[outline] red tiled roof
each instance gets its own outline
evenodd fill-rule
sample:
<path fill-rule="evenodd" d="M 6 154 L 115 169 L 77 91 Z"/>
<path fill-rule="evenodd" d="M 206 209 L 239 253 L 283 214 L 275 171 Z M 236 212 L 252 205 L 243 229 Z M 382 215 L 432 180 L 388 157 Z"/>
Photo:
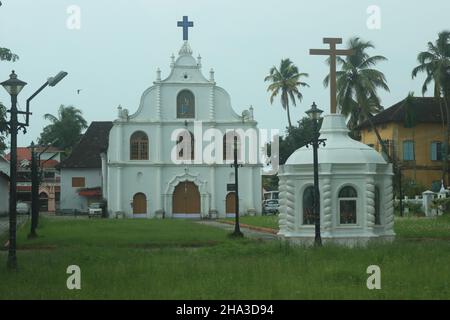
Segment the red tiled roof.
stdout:
<path fill-rule="evenodd" d="M 41 160 L 40 163 L 41 168 L 54 168 L 60 163 L 56 160 Z"/>
<path fill-rule="evenodd" d="M 17 150 L 17 158 L 18 162 L 22 161 L 23 160 L 31 160 L 31 151 L 29 148 L 25 147 L 18 147 Z M 5 157 L 9 162 L 10 160 L 10 153 L 8 153 Z"/>
<path fill-rule="evenodd" d="M 17 161 L 20 165 L 21 161 L 26 160 L 31 161 L 31 149 L 26 147 L 18 147 L 17 150 Z M 40 164 L 42 168 L 56 168 L 59 163 L 57 160 L 51 160 L 42 160 L 41 159 Z M 10 161 L 10 153 L 8 153 L 5 157 L 6 160 Z M 52 153 L 58 151 L 48 151 Z M 48 150 L 53 149 L 58 150 L 55 148 L 51 148 Z M 36 151 L 39 152 L 38 149 L 37 147 Z"/>

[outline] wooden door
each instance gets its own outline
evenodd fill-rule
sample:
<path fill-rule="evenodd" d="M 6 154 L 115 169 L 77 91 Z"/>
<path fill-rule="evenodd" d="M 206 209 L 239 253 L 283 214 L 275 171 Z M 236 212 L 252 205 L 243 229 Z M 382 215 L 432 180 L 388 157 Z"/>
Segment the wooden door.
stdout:
<path fill-rule="evenodd" d="M 133 213 L 136 214 L 146 214 L 147 212 L 147 202 L 145 194 L 141 193 L 137 193 L 139 194 L 134 195 L 133 200 Z"/>
<path fill-rule="evenodd" d="M 226 199 L 226 212 L 227 214 L 231 214 L 236 212 L 236 196 L 235 192 L 231 192 L 227 194 Z"/>
<path fill-rule="evenodd" d="M 173 214 L 199 214 L 201 211 L 200 197 L 200 193 L 197 186 L 192 182 L 185 181 L 187 182 L 182 182 L 175 188 L 173 196 Z"/>

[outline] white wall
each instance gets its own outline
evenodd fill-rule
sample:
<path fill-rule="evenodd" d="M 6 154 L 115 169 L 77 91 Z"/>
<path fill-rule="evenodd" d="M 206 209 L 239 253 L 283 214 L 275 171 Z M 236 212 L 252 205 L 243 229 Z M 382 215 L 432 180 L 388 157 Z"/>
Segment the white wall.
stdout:
<path fill-rule="evenodd" d="M 90 188 L 101 187 L 102 184 L 101 169 L 61 169 L 61 189 L 60 210 L 76 210 L 84 212 L 88 210 L 88 205 L 87 198 L 80 196 L 77 192 L 79 188 L 72 188 L 72 177 L 85 177 L 85 188 Z"/>

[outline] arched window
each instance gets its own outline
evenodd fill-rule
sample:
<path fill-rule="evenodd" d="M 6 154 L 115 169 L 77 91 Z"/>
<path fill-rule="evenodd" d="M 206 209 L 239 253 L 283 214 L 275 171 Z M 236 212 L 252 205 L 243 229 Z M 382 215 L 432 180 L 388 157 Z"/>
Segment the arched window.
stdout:
<path fill-rule="evenodd" d="M 309 186 L 304 190 L 303 195 L 303 225 L 314 225 L 315 223 L 314 202 L 314 188 L 313 186 Z M 320 200 L 319 203 L 319 213 L 320 211 Z"/>
<path fill-rule="evenodd" d="M 195 158 L 195 139 L 193 133 L 187 130 L 183 130 L 178 136 L 177 141 L 177 154 L 178 160 L 194 160 Z"/>
<path fill-rule="evenodd" d="M 147 199 L 145 194 L 141 193 L 138 193 L 134 195 L 133 200 L 133 205 L 132 203 L 133 209 L 133 214 L 143 214 L 147 213 Z"/>
<path fill-rule="evenodd" d="M 346 186 L 340 190 L 339 195 L 339 206 L 340 220 L 340 224 L 357 224 L 357 192 L 354 188 L 350 186 Z"/>
<path fill-rule="evenodd" d="M 188 90 L 183 90 L 178 94 L 177 99 L 177 118 L 185 119 L 188 118 L 195 118 L 195 98 L 192 92 Z"/>
<path fill-rule="evenodd" d="M 149 143 L 147 135 L 143 132 L 139 131 L 134 133 L 133 134 L 130 139 L 130 159 L 133 160 L 148 160 L 149 158 Z"/>
<path fill-rule="evenodd" d="M 238 162 L 239 160 L 240 162 L 242 153 L 241 152 L 241 140 L 240 135 L 233 131 L 229 131 L 224 135 L 223 140 L 223 160 L 228 161 L 233 161 L 234 159 L 234 146 L 235 136 L 237 140 L 237 154 Z"/>
<path fill-rule="evenodd" d="M 375 225 L 381 225 L 381 214 L 380 207 L 381 205 L 380 192 L 378 187 L 375 187 L 375 195 L 374 199 L 375 205 Z"/>

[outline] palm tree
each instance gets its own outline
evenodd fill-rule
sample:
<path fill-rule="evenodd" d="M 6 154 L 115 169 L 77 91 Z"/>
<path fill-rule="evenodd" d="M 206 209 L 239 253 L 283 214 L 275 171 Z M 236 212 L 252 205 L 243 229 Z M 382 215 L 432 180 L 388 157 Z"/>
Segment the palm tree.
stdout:
<path fill-rule="evenodd" d="M 348 43 L 348 49 L 354 50 L 352 55 L 345 58 L 337 57 L 337 63 L 341 66 L 341 70 L 337 72 L 337 96 L 338 108 L 343 115 L 349 117 L 348 125 L 354 134 L 359 125 L 367 121 L 372 129 L 375 133 L 384 153 L 391 163 L 392 161 L 391 157 L 377 129 L 372 120 L 373 115 L 383 110 L 377 90 L 382 89 L 389 92 L 389 88 L 384 74 L 374 68 L 377 63 L 388 60 L 384 57 L 379 55 L 371 56 L 365 51 L 375 48 L 373 44 L 362 40 L 358 37 L 352 37 Z M 324 87 L 329 86 L 329 74 L 324 80 Z"/>
<path fill-rule="evenodd" d="M 87 128 L 87 123 L 82 115 L 82 111 L 72 106 L 67 106 L 61 105 L 58 110 L 58 114 L 56 116 L 51 114 L 45 114 L 44 119 L 51 121 L 51 124 L 45 127 L 39 139 L 39 144 L 51 144 L 62 149 L 68 154 L 80 139 L 83 130 Z"/>
<path fill-rule="evenodd" d="M 281 104 L 284 110 L 286 110 L 288 119 L 289 130 L 291 130 L 292 126 L 290 114 L 290 101 L 294 107 L 296 104 L 296 98 L 301 103 L 303 96 L 298 87 L 310 87 L 307 83 L 300 81 L 300 78 L 304 77 L 308 77 L 308 73 L 299 73 L 298 69 L 290 59 L 282 59 L 279 68 L 273 66 L 270 70 L 269 76 L 265 77 L 265 82 L 271 82 L 266 91 L 271 92 L 270 101 L 272 105 L 275 97 L 281 92 Z"/>
<path fill-rule="evenodd" d="M 438 39 L 433 43 L 428 41 L 428 50 L 419 53 L 417 58 L 419 65 L 412 70 L 412 78 L 414 78 L 420 73 L 425 73 L 426 77 L 422 87 L 422 96 L 428 91 L 428 86 L 434 81 L 434 96 L 440 105 L 443 127 L 445 126 L 444 115 L 442 104 L 444 101 L 446 113 L 447 132 L 444 136 L 444 141 L 446 141 L 444 149 L 443 174 L 442 179 L 448 183 L 448 149 L 450 137 L 450 113 L 448 100 L 450 99 L 450 31 L 443 31 L 438 34 Z"/>

